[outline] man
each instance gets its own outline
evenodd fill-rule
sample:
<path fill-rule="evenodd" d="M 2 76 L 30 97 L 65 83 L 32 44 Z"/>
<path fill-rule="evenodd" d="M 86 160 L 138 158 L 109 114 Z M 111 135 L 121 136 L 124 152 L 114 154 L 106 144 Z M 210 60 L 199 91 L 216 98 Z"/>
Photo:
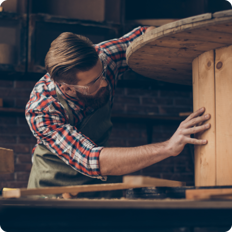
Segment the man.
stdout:
<path fill-rule="evenodd" d="M 53 41 L 45 59 L 47 74 L 35 85 L 26 108 L 26 118 L 33 134 L 37 139 L 37 145 L 33 152 L 33 164 L 28 184 L 28 188 L 102 183 L 103 180 L 111 183 L 121 181 L 121 176 L 144 168 L 169 157 L 178 155 L 187 143 L 199 145 L 207 144 L 207 140 L 199 140 L 191 138 L 191 134 L 202 132 L 210 127 L 210 124 L 200 125 L 205 121 L 209 119 L 211 115 L 203 115 L 205 110 L 203 108 L 190 115 L 179 127 L 172 137 L 167 141 L 159 143 L 127 148 L 107 148 L 107 142 L 112 126 L 110 116 L 117 80 L 128 68 L 125 57 L 127 48 L 134 39 L 153 28 L 140 27 L 120 38 L 104 42 L 94 46 L 87 38 L 71 33 L 63 33 Z M 80 195 L 90 197 L 115 197 L 118 193 L 99 193 Z M 72 197 L 63 193 L 63 197 Z"/>

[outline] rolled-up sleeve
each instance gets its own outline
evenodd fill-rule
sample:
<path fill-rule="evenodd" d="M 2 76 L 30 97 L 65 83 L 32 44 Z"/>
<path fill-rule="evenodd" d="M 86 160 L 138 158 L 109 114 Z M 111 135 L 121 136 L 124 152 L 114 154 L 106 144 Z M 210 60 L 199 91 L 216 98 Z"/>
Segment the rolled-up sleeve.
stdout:
<path fill-rule="evenodd" d="M 101 52 L 105 52 L 110 59 L 116 64 L 117 70 L 117 75 L 115 75 L 115 79 L 116 78 L 123 74 L 129 68 L 126 62 L 126 51 L 131 42 L 135 40 L 138 37 L 145 33 L 145 32 L 148 27 L 138 27 L 133 30 L 125 35 L 117 39 L 114 39 L 100 43 L 94 46 L 99 53 Z"/>

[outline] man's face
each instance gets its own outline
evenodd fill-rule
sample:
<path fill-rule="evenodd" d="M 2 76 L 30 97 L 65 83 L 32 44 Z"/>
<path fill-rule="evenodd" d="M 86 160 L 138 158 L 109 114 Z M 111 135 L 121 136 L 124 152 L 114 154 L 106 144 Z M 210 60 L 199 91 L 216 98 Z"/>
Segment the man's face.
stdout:
<path fill-rule="evenodd" d="M 62 90 L 66 92 L 67 94 L 80 100 L 87 106 L 96 109 L 101 107 L 107 103 L 109 99 L 110 95 L 110 92 L 108 82 L 102 77 L 103 67 L 102 63 L 99 58 L 97 63 L 93 68 L 88 71 L 83 71 L 85 72 L 80 71 L 76 73 L 77 83 L 77 85 L 61 85 Z"/>

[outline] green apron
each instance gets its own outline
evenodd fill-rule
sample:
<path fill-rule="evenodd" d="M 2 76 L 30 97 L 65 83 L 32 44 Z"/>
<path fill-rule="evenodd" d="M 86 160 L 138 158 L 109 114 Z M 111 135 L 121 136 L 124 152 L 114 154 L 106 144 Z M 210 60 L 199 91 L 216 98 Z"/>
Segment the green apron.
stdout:
<path fill-rule="evenodd" d="M 109 176 L 106 181 L 103 182 L 102 180 L 95 178 L 91 178 L 80 173 L 68 165 L 63 162 L 58 156 L 54 154 L 50 151 L 43 145 L 37 145 L 33 155 L 33 163 L 28 183 L 28 188 L 36 188 L 56 186 L 67 186 L 78 185 L 91 184 L 114 183 L 122 182 L 122 176 Z M 110 119 L 110 115 L 111 111 L 110 106 L 110 100 L 108 103 L 101 108 L 97 110 L 93 113 L 86 117 L 78 128 L 81 133 L 88 137 L 93 141 L 99 146 L 105 146 L 110 134 L 112 127 L 112 123 Z M 103 192 L 99 192 L 79 193 L 77 197 L 98 198 L 107 198 L 122 197 L 122 191 L 105 191 Z M 74 127 L 74 117 L 71 110 L 68 105 L 66 101 L 57 92 L 57 96 L 59 101 L 63 105 L 67 112 L 69 117 L 69 123 Z M 47 195 L 47 197 L 57 197 L 57 195 Z"/>

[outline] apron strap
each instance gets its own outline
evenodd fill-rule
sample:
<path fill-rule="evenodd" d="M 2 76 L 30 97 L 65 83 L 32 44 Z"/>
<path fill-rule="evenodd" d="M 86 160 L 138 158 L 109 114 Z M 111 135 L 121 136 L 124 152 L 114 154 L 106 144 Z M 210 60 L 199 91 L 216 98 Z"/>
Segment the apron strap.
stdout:
<path fill-rule="evenodd" d="M 73 126 L 74 126 L 74 120 L 73 113 L 72 113 L 70 108 L 67 103 L 59 93 L 57 90 L 57 86 L 56 88 L 56 91 L 57 97 L 60 102 L 64 107 L 68 114 L 69 119 L 69 123 Z"/>

